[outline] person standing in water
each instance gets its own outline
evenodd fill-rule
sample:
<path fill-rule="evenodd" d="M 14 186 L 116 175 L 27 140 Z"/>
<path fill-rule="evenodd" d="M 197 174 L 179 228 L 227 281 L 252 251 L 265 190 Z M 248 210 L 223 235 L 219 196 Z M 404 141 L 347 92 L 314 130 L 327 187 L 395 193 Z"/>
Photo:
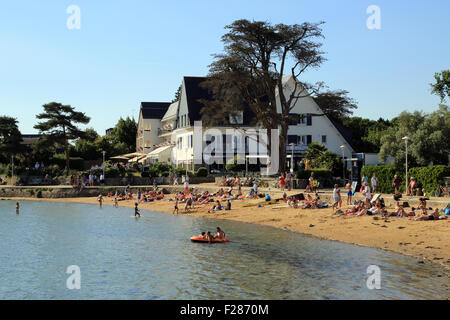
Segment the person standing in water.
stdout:
<path fill-rule="evenodd" d="M 15 208 L 16 214 L 19 214 L 19 211 L 20 207 L 19 202 L 17 202 Z"/>
<path fill-rule="evenodd" d="M 140 212 L 138 208 L 138 203 L 135 203 L 135 217 L 138 216 L 140 217 Z"/>
<path fill-rule="evenodd" d="M 177 215 L 179 213 L 178 210 L 178 198 L 176 198 L 175 201 L 173 213 L 174 215 L 176 211 Z"/>
<path fill-rule="evenodd" d="M 103 197 L 101 193 L 98 197 L 99 207 L 102 208 Z"/>

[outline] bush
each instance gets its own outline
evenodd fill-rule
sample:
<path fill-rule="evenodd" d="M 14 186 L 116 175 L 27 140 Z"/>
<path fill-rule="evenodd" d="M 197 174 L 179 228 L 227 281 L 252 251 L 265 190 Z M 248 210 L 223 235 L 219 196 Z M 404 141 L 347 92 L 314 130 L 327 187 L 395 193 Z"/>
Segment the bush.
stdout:
<path fill-rule="evenodd" d="M 83 170 L 84 168 L 84 159 L 80 157 L 70 157 L 70 169 Z M 50 163 L 58 165 L 61 168 L 65 168 L 66 164 L 66 159 L 65 155 L 60 155 L 58 154 L 53 157 L 50 161 Z"/>
<path fill-rule="evenodd" d="M 144 178 L 148 178 L 150 175 L 149 171 L 144 171 L 142 172 L 141 173 L 141 177 Z"/>
<path fill-rule="evenodd" d="M 226 170 L 231 172 L 236 173 L 244 171 L 246 167 L 244 162 L 244 164 L 238 164 L 238 158 L 236 155 L 234 158 L 229 160 L 226 165 Z"/>
<path fill-rule="evenodd" d="M 206 177 L 208 174 L 207 168 L 203 167 L 199 167 L 196 174 L 197 177 Z"/>
<path fill-rule="evenodd" d="M 108 178 L 113 178 L 120 177 L 120 172 L 118 168 L 114 167 L 107 167 L 105 170 L 105 177 Z"/>
<path fill-rule="evenodd" d="M 450 176 L 450 166 L 446 165 L 434 165 L 436 166 L 421 167 L 411 168 L 408 173 L 408 179 L 412 177 L 416 178 L 417 183 L 420 188 L 424 188 L 428 194 L 435 195 L 435 191 L 436 191 L 440 184 L 444 184 L 444 177 Z"/>

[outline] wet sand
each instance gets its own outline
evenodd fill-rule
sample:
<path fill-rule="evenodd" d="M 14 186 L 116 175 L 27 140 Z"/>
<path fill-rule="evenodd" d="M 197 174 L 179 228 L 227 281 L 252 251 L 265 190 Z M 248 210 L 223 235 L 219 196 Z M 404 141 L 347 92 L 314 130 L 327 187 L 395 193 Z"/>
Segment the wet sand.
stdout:
<path fill-rule="evenodd" d="M 361 217 L 351 216 L 341 217 L 333 213 L 332 208 L 316 209 L 273 208 L 285 206 L 284 203 L 259 207 L 254 205 L 264 201 L 260 200 L 240 200 L 232 201 L 232 211 L 219 211 L 208 213 L 206 208 L 213 205 L 199 206 L 187 214 L 194 216 L 232 220 L 236 221 L 260 224 L 303 233 L 325 239 L 339 241 L 388 250 L 418 258 L 418 263 L 426 261 L 440 264 L 450 271 L 450 220 L 430 221 L 414 221 L 407 218 L 391 218 L 385 219 L 378 216 L 365 216 Z M 140 209 L 172 213 L 174 203 L 166 200 L 172 196 L 167 194 L 164 200 L 143 203 L 139 204 Z M 86 198 L 44 199 L 28 198 L 7 198 L 13 200 L 50 201 L 75 203 L 98 204 L 97 197 L 88 197 Z M 119 206 L 134 208 L 134 200 L 119 201 Z M 113 205 L 113 199 L 105 197 L 104 205 Z M 184 214 L 184 203 L 179 203 L 180 214 Z M 225 205 L 224 201 L 220 202 Z"/>

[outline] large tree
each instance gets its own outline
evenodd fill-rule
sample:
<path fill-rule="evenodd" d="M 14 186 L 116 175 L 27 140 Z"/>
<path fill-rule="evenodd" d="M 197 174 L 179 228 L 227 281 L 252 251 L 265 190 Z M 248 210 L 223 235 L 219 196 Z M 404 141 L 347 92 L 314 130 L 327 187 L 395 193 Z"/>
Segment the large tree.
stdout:
<path fill-rule="evenodd" d="M 387 129 L 391 126 L 391 121 L 380 118 L 377 120 L 373 120 L 365 118 L 357 117 L 347 117 L 340 120 L 341 124 L 351 132 L 352 140 L 352 147 L 359 152 L 378 153 L 380 149 L 381 143 L 381 138 L 385 133 Z"/>
<path fill-rule="evenodd" d="M 25 147 L 21 144 L 22 140 L 22 136 L 19 130 L 16 119 L 11 117 L 5 116 L 0 116 L 0 161 L 8 161 L 9 157 L 16 154 L 21 153 L 25 151 Z"/>
<path fill-rule="evenodd" d="M 69 105 L 65 105 L 56 102 L 52 102 L 44 105 L 43 104 L 44 112 L 37 115 L 35 118 L 46 121 L 39 122 L 33 127 L 43 133 L 43 141 L 53 145 L 59 145 L 64 148 L 66 157 L 66 169 L 69 170 L 70 166 L 69 144 L 70 140 L 74 140 L 85 136 L 85 132 L 79 129 L 75 124 L 89 124 L 90 118 L 81 112 L 75 111 L 75 109 Z"/>
<path fill-rule="evenodd" d="M 279 128 L 280 145 L 279 150 L 280 170 L 285 171 L 287 133 L 291 118 L 290 114 L 298 99 L 305 97 L 317 90 L 322 84 L 311 85 L 305 82 L 300 82 L 298 77 L 307 70 L 317 67 L 322 63 L 324 59 L 320 50 L 321 44 L 316 40 L 322 37 L 320 27 L 322 23 L 307 23 L 291 25 L 279 24 L 275 25 L 262 21 L 249 21 L 244 19 L 235 21 L 230 25 L 224 27 L 229 31 L 221 37 L 224 44 L 224 53 L 215 55 L 215 61 L 210 65 L 209 88 L 219 87 L 218 94 L 222 93 L 222 100 L 241 98 L 242 102 L 250 107 L 257 116 L 260 124 L 268 130 Z M 284 78 L 287 74 L 293 77 L 289 89 Z M 236 95 L 225 99 L 223 93 L 232 92 Z M 224 105 L 217 103 L 216 108 L 223 109 Z M 281 107 L 280 114 L 276 108 L 278 103 Z M 210 83 L 217 80 L 216 85 Z M 269 135 L 269 144 L 271 140 Z"/>
<path fill-rule="evenodd" d="M 125 152 L 136 152 L 136 141 L 137 123 L 134 118 L 128 117 L 124 119 L 121 117 L 112 131 L 111 136 L 113 140 L 116 144 L 121 144 L 125 146 Z M 124 149 L 122 146 L 118 149 Z"/>
<path fill-rule="evenodd" d="M 393 125 L 388 129 L 381 139 L 381 144 L 380 157 L 385 161 L 389 155 L 393 157 L 397 167 L 402 167 L 405 162 L 405 142 L 401 139 L 405 136 L 409 136 L 408 151 L 408 161 L 410 165 L 416 165 L 427 166 L 431 161 L 434 164 L 447 164 L 450 151 L 450 112 L 448 107 L 441 104 L 438 110 L 429 114 L 416 111 L 412 113 L 407 112 L 403 112 L 397 117 L 392 120 Z"/>
<path fill-rule="evenodd" d="M 430 91 L 434 94 L 438 94 L 441 99 L 441 102 L 443 102 L 450 97 L 450 70 L 444 70 L 438 73 L 435 73 L 434 77 L 435 79 L 435 83 L 431 84 L 430 83 L 432 90 Z"/>
<path fill-rule="evenodd" d="M 358 106 L 355 100 L 348 96 L 348 91 L 344 90 L 337 90 L 333 91 L 329 90 L 327 91 L 318 93 L 313 97 L 315 101 L 324 113 L 330 118 L 334 120 L 342 122 L 343 118 L 347 118 L 353 114 L 352 109 L 356 109 Z"/>

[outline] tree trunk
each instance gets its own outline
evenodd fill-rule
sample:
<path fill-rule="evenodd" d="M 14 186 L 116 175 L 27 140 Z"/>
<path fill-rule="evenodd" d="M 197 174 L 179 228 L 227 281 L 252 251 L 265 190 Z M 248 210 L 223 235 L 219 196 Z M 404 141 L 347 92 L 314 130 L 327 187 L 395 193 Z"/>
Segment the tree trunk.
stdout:
<path fill-rule="evenodd" d="M 67 173 L 69 172 L 70 168 L 69 164 L 70 160 L 68 144 L 66 133 L 65 126 L 63 126 L 64 137 L 65 141 L 64 143 L 65 147 L 66 163 L 66 167 Z"/>
<path fill-rule="evenodd" d="M 280 172 L 285 172 L 286 170 L 286 150 L 287 136 L 289 127 L 289 123 L 286 121 L 282 121 L 280 130 L 279 145 L 279 159 L 280 163 L 279 164 L 280 168 Z"/>

